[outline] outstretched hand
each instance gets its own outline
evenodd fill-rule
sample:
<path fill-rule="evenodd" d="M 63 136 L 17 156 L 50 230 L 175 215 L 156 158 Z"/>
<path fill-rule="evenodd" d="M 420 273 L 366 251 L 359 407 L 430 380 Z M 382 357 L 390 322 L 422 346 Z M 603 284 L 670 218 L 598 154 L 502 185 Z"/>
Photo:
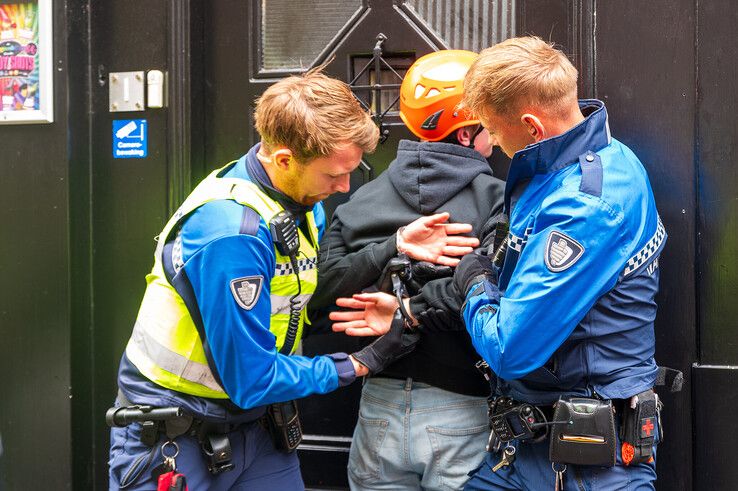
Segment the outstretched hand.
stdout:
<path fill-rule="evenodd" d="M 352 298 L 337 298 L 336 303 L 339 307 L 356 309 L 351 311 L 336 311 L 330 313 L 329 318 L 334 321 L 332 328 L 334 332 L 343 332 L 351 336 L 381 336 L 389 331 L 393 319 L 394 313 L 398 306 L 396 297 L 383 292 L 354 294 Z"/>
<path fill-rule="evenodd" d="M 457 235 L 471 232 L 473 227 L 469 224 L 455 223 L 446 223 L 450 216 L 447 211 L 429 216 L 418 218 L 400 230 L 397 235 L 397 247 L 399 251 L 418 261 L 427 261 L 448 266 L 455 266 L 460 261 L 456 257 L 462 256 L 471 252 L 480 243 L 477 238 Z"/>

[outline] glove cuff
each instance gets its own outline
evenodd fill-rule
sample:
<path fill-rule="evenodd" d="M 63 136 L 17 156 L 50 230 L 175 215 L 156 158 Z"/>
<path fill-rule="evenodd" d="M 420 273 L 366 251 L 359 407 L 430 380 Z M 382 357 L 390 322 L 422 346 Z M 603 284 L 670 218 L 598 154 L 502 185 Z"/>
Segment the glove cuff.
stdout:
<path fill-rule="evenodd" d="M 479 274 L 471 279 L 465 286 L 464 292 L 464 296 L 467 298 L 472 289 L 474 289 L 478 285 L 488 280 L 488 274 Z"/>

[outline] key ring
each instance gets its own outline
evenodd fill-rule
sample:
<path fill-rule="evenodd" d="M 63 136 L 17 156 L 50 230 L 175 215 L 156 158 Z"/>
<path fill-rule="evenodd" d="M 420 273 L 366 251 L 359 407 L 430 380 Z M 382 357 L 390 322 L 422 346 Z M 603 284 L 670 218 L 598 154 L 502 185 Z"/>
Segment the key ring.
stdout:
<path fill-rule="evenodd" d="M 553 462 L 551 464 L 552 470 L 556 473 L 565 473 L 567 469 L 567 465 L 565 464 L 561 464 Z M 557 470 L 557 466 L 564 466 L 558 469 Z"/>
<path fill-rule="evenodd" d="M 173 440 L 169 440 L 162 444 L 161 449 L 161 453 L 164 459 L 174 459 L 178 456 L 179 452 L 179 448 L 177 443 Z M 171 456 L 166 454 L 165 449 L 168 445 L 173 445 L 174 449 L 174 453 Z"/>

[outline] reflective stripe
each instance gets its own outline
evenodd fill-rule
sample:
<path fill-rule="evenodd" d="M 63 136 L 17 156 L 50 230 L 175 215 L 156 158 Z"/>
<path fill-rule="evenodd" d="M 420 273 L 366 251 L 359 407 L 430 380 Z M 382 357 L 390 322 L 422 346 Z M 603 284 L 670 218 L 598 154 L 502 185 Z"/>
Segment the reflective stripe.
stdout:
<path fill-rule="evenodd" d="M 666 234 L 665 229 L 659 216 L 658 219 L 658 223 L 656 231 L 647 244 L 635 255 L 630 259 L 629 259 L 623 272 L 623 276 L 626 276 L 632 273 L 645 263 L 657 252 L 664 241 Z"/>
<path fill-rule="evenodd" d="M 214 391 L 225 392 L 214 378 L 207 364 L 202 364 L 186 358 L 172 351 L 158 342 L 151 336 L 136 322 L 127 350 L 129 357 L 138 358 L 136 353 L 128 351 L 131 347 L 136 349 L 145 359 L 155 360 L 158 367 L 187 380 L 204 386 Z"/>
<path fill-rule="evenodd" d="M 290 314 L 290 300 L 291 296 L 270 295 L 271 303 L 271 315 L 284 314 Z M 301 310 L 305 306 L 312 296 L 312 294 L 301 294 L 295 298 L 300 302 L 299 306 Z"/>

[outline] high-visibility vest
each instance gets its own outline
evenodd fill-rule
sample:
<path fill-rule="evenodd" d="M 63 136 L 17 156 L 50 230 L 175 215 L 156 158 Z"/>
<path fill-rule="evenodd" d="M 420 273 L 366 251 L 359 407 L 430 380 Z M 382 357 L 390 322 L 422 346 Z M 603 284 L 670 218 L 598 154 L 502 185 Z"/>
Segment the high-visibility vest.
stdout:
<path fill-rule="evenodd" d="M 197 186 L 168 222 L 159 236 L 152 271 L 146 276 L 147 287 L 126 352 L 127 356 L 143 375 L 160 386 L 183 393 L 210 398 L 228 398 L 209 366 L 196 325 L 182 297 L 167 278 L 162 262 L 164 247 L 180 223 L 199 207 L 211 201 L 229 199 L 254 209 L 267 223 L 284 208 L 259 189 L 254 183 L 244 179 L 218 177 L 233 163 L 212 173 Z M 280 350 L 285 341 L 290 315 L 290 299 L 298 293 L 298 283 L 289 257 L 281 255 L 275 246 L 274 251 L 276 259 L 275 271 L 269 285 L 271 306 L 270 331 L 276 338 L 276 349 Z M 317 285 L 317 254 L 318 232 L 312 211 L 306 214 L 309 231 L 312 236 L 309 241 L 299 229 L 300 243 L 298 266 L 301 289 L 294 301 L 299 301 L 300 315 L 297 337 L 291 351 L 294 351 L 300 339 L 306 317 L 305 307 Z M 175 241 L 172 255 L 181 254 L 181 245 Z"/>

